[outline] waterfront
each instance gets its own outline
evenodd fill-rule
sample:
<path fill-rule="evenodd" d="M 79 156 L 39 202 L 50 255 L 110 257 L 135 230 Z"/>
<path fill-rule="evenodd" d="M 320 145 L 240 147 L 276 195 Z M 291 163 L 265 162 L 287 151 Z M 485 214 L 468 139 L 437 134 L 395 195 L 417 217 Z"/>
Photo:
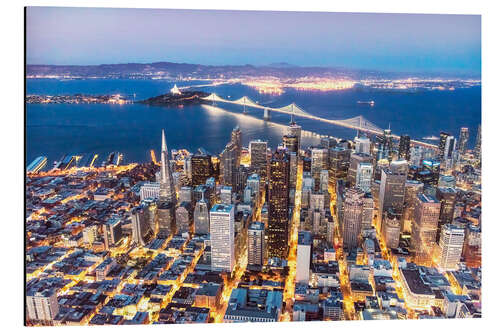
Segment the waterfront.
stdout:
<path fill-rule="evenodd" d="M 112 151 L 122 151 L 126 162 L 141 162 L 149 160 L 149 149 L 157 149 L 157 133 L 164 127 L 168 133 L 170 148 L 175 149 L 185 148 L 192 151 L 202 147 L 213 153 L 219 153 L 223 148 L 230 130 L 237 125 L 241 127 L 244 142 L 257 138 L 267 139 L 273 147 L 281 141 L 282 127 L 274 123 L 287 124 L 289 116 L 271 113 L 272 122 L 262 122 L 262 110 L 250 110 L 248 115 L 260 118 L 256 120 L 242 114 L 242 107 L 222 104 L 216 106 L 234 113 L 217 112 L 213 109 L 198 105 L 183 107 L 154 107 L 136 104 L 118 105 L 85 105 L 63 104 L 40 105 L 28 104 L 26 113 L 27 135 L 26 147 L 27 163 L 41 155 L 48 156 L 49 165 L 64 154 L 75 153 L 92 153 L 107 154 Z M 204 91 L 213 92 L 230 99 L 248 96 L 261 104 L 271 106 L 282 106 L 294 102 L 311 114 L 331 119 L 343 119 L 361 115 L 383 128 L 390 126 L 395 134 L 407 134 L 416 139 L 431 135 L 438 135 L 441 129 L 456 134 L 461 126 L 469 127 L 473 138 L 481 118 L 481 87 L 448 91 L 426 91 L 410 93 L 389 91 L 374 91 L 355 89 L 327 92 L 301 91 L 287 88 L 282 95 L 259 94 L 255 89 L 238 84 L 199 88 Z M 118 94 L 139 100 L 166 93 L 176 83 L 181 87 L 207 83 L 202 81 L 179 82 L 160 80 L 76 80 L 28 79 L 27 84 L 27 93 L 52 95 L 69 94 Z M 338 137 L 353 138 L 354 131 L 306 119 L 296 118 L 305 130 Z M 375 100 L 374 106 L 356 103 L 364 100 Z M 319 139 L 305 138 L 304 145 L 312 144 Z"/>

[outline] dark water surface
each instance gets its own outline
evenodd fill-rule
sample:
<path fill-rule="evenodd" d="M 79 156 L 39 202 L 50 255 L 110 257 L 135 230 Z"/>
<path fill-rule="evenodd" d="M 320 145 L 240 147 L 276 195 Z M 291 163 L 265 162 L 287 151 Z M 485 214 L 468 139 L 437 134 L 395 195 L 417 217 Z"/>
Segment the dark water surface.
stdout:
<path fill-rule="evenodd" d="M 92 153 L 107 154 L 112 151 L 122 152 L 126 161 L 149 161 L 149 149 L 160 150 L 161 128 L 165 128 L 170 149 L 185 148 L 192 151 L 202 147 L 213 153 L 219 153 L 228 141 L 232 129 L 238 124 L 242 131 L 244 146 L 252 139 L 260 138 L 268 141 L 273 148 L 281 141 L 283 126 L 290 120 L 288 115 L 271 113 L 272 122 L 266 122 L 252 117 L 262 118 L 262 110 L 249 110 L 248 116 L 242 115 L 242 106 L 219 104 L 215 107 L 196 105 L 182 108 L 170 107 L 156 107 L 138 104 L 116 105 L 88 105 L 56 104 L 44 105 L 28 104 L 26 113 L 27 133 L 26 151 L 28 164 L 37 156 L 43 155 L 48 157 L 50 163 L 68 153 Z M 294 102 L 311 114 L 330 119 L 344 119 L 361 115 L 382 128 L 390 126 L 395 134 L 407 134 L 416 139 L 431 135 L 439 136 L 439 131 L 444 130 L 458 136 L 460 127 L 465 126 L 470 128 L 470 145 L 474 143 L 477 127 L 481 120 L 481 87 L 448 91 L 427 91 L 411 93 L 380 91 L 367 91 L 356 89 L 331 92 L 310 92 L 290 90 L 279 96 L 261 95 L 252 88 L 236 84 L 195 88 L 209 92 L 214 92 L 225 98 L 235 99 L 246 95 L 263 105 L 274 107 L 280 107 Z M 174 82 L 159 80 L 76 80 L 65 81 L 45 79 L 30 79 L 27 83 L 27 94 L 123 94 L 139 100 L 168 92 Z M 355 131 L 307 119 L 295 118 L 305 130 L 338 137 L 353 138 Z M 316 143 L 319 139 L 306 137 L 303 141 L 305 145 Z M 205 82 L 178 82 L 178 86 L 197 85 Z M 356 101 L 375 100 L 375 106 L 371 107 Z"/>

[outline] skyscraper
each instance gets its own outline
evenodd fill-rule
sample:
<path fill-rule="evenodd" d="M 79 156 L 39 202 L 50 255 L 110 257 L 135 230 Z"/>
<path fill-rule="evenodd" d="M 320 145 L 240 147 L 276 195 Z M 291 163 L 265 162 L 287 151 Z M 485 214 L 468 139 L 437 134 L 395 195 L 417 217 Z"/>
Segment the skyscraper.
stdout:
<path fill-rule="evenodd" d="M 176 208 L 175 213 L 176 226 L 177 228 L 176 232 L 179 233 L 185 233 L 190 232 L 191 225 L 192 219 L 192 207 L 190 202 L 181 202 L 179 206 Z"/>
<path fill-rule="evenodd" d="M 392 133 L 390 129 L 385 129 L 383 132 L 383 136 L 380 138 L 379 145 L 377 160 L 384 159 L 392 160 L 393 142 L 392 137 Z"/>
<path fill-rule="evenodd" d="M 398 248 L 399 244 L 401 225 L 400 221 L 401 217 L 394 214 L 392 208 L 384 213 L 382 227 L 382 235 L 386 244 L 387 248 Z"/>
<path fill-rule="evenodd" d="M 423 169 L 421 172 L 428 171 L 429 173 L 429 181 L 425 181 L 425 177 L 421 179 L 416 179 L 426 184 L 434 186 L 437 186 L 439 182 L 439 178 L 440 174 L 441 164 L 439 161 L 430 159 L 426 159 L 422 161 Z"/>
<path fill-rule="evenodd" d="M 288 247 L 288 233 L 289 235 L 288 222 L 289 186 L 289 162 L 287 154 L 283 151 L 276 151 L 273 155 L 270 162 L 270 169 L 268 193 L 269 212 L 268 221 L 268 249 L 269 257 L 276 257 L 284 259 L 287 257 Z"/>
<path fill-rule="evenodd" d="M 347 181 L 350 187 L 351 186 L 355 186 L 356 182 L 358 167 L 359 164 L 364 163 L 372 164 L 373 160 L 371 155 L 363 153 L 353 153 L 355 154 L 351 154 L 349 168 L 347 174 Z"/>
<path fill-rule="evenodd" d="M 235 166 L 238 167 L 240 166 L 242 150 L 242 146 L 241 131 L 238 125 L 233 130 L 231 134 L 231 142 L 235 145 L 236 149 L 236 161 Z"/>
<path fill-rule="evenodd" d="M 463 228 L 456 226 L 452 224 L 446 224 L 442 226 L 440 238 L 439 243 L 439 265 L 442 269 L 447 270 L 456 270 L 457 266 L 460 261 L 465 237 L 465 231 Z"/>
<path fill-rule="evenodd" d="M 446 142 L 444 152 L 443 160 L 447 160 L 452 159 L 453 153 L 455 149 L 456 143 L 455 137 L 450 135 L 446 138 Z"/>
<path fill-rule="evenodd" d="M 221 174 L 222 178 L 221 181 L 223 185 L 232 186 L 235 181 L 238 161 L 239 149 L 235 143 L 231 141 L 227 144 L 225 148 L 221 154 L 221 159 L 220 163 L 221 167 Z"/>
<path fill-rule="evenodd" d="M 329 156 L 330 161 L 329 162 L 330 169 L 329 176 L 331 178 L 331 182 L 335 184 L 337 180 L 342 179 L 346 179 L 349 167 L 351 150 L 341 147 L 337 147 L 330 149 Z"/>
<path fill-rule="evenodd" d="M 363 212 L 362 225 L 362 229 L 367 229 L 371 227 L 373 222 L 375 203 L 373 197 L 370 193 L 366 193 L 363 197 Z"/>
<path fill-rule="evenodd" d="M 297 145 L 299 150 L 300 150 L 301 144 L 301 126 L 297 125 L 296 123 L 292 121 L 286 129 L 285 131 L 285 135 L 292 136 L 297 138 Z"/>
<path fill-rule="evenodd" d="M 404 232 L 411 232 L 412 223 L 414 219 L 414 212 L 417 198 L 417 194 L 423 193 L 423 189 L 424 185 L 420 182 L 412 180 L 407 180 L 405 184 L 405 192 L 404 207 L 402 223 L 402 228 Z"/>
<path fill-rule="evenodd" d="M 446 143 L 448 136 L 450 136 L 450 134 L 445 132 L 440 132 L 439 149 L 439 158 L 442 162 L 443 160 L 445 155 L 445 151 Z"/>
<path fill-rule="evenodd" d="M 398 156 L 400 159 L 404 159 L 408 161 L 410 160 L 410 137 L 407 135 L 402 135 L 400 138 L 399 147 Z"/>
<path fill-rule="evenodd" d="M 171 234 L 175 233 L 176 228 L 175 219 L 175 205 L 170 200 L 166 202 L 160 202 L 157 207 L 158 225 L 158 237 L 163 238 L 167 238 Z"/>
<path fill-rule="evenodd" d="M 213 173 L 214 173 L 211 158 L 211 156 L 204 154 L 196 154 L 191 157 L 192 179 L 192 183 L 193 187 L 200 185 L 204 185 L 208 178 L 212 177 Z"/>
<path fill-rule="evenodd" d="M 248 265 L 253 267 L 258 268 L 262 267 L 265 263 L 265 230 L 264 223 L 260 222 L 252 222 L 248 228 Z"/>
<path fill-rule="evenodd" d="M 481 156 L 481 124 L 479 124 L 478 127 L 477 132 L 475 145 L 474 149 L 474 153 L 476 158 L 480 158 Z"/>
<path fill-rule="evenodd" d="M 235 265 L 234 236 L 234 205 L 215 204 L 210 211 L 210 230 L 211 252 L 211 267 L 212 271 L 222 271 L 230 273 L 232 272 Z"/>
<path fill-rule="evenodd" d="M 260 177 L 261 185 L 265 184 L 267 180 L 267 142 L 259 140 L 254 140 L 249 142 L 250 158 L 250 163 L 252 171 L 258 173 Z"/>
<path fill-rule="evenodd" d="M 361 229 L 363 217 L 363 199 L 364 193 L 361 189 L 353 188 L 349 188 L 345 194 L 345 199 L 343 203 L 343 221 L 342 225 L 343 247 L 351 250 L 356 248 L 358 244 L 358 239 Z"/>
<path fill-rule="evenodd" d="M 404 202 L 405 185 L 406 179 L 406 173 L 399 172 L 396 170 L 392 170 L 389 168 L 384 168 L 382 172 L 380 184 L 379 201 L 379 218 L 382 218 L 384 213 L 388 211 L 390 207 L 393 208 L 393 213 L 400 216 L 403 212 Z"/>
<path fill-rule="evenodd" d="M 296 183 L 297 179 L 298 156 L 298 153 L 294 152 L 289 152 L 290 167 L 289 184 L 291 193 L 293 189 L 293 194 L 295 194 Z"/>
<path fill-rule="evenodd" d="M 306 231 L 298 231 L 297 257 L 296 262 L 297 260 L 296 274 L 295 279 L 296 283 L 304 284 L 308 285 L 310 276 L 310 268 L 312 252 L 312 236 L 310 232 Z"/>
<path fill-rule="evenodd" d="M 311 174 L 315 181 L 315 191 L 319 191 L 320 180 L 320 176 L 321 170 L 328 169 L 328 149 L 324 148 L 317 147 L 311 149 Z"/>
<path fill-rule="evenodd" d="M 443 225 L 447 224 L 452 223 L 453 219 L 455 205 L 457 196 L 457 191 L 450 187 L 438 187 L 436 190 L 436 199 L 440 201 L 441 204 L 440 209 L 439 221 L 438 225 L 437 236 L 436 242 L 439 242 L 439 238 L 441 235 L 441 229 Z"/>
<path fill-rule="evenodd" d="M 208 210 L 209 205 L 206 199 L 202 198 L 196 203 L 193 215 L 194 224 L 195 228 L 195 234 L 208 234 L 210 231 L 209 211 Z"/>
<path fill-rule="evenodd" d="M 370 163 L 359 163 L 358 166 L 356 174 L 356 184 L 355 182 L 356 187 L 357 187 L 361 189 L 365 192 L 370 192 L 371 190 L 371 183 L 373 171 L 373 165 Z"/>
<path fill-rule="evenodd" d="M 161 168 L 160 191 L 160 201 L 165 202 L 170 201 L 175 203 L 176 196 L 172 174 L 170 166 L 170 162 L 166 140 L 164 130 L 162 130 L 162 136 L 161 159 Z"/>
<path fill-rule="evenodd" d="M 295 136 L 287 135 L 283 135 L 282 140 L 283 144 L 290 152 L 294 152 L 297 153 L 299 149 L 298 144 L 299 141 L 297 137 Z"/>
<path fill-rule="evenodd" d="M 104 233 L 104 242 L 106 250 L 108 250 L 113 247 L 117 245 L 117 243 L 121 240 L 123 236 L 122 229 L 122 222 L 119 216 L 113 216 L 107 220 L 107 222 L 103 225 Z"/>
<path fill-rule="evenodd" d="M 411 247 L 415 253 L 415 259 L 418 264 L 430 265 L 432 252 L 434 248 L 438 224 L 440 208 L 440 202 L 435 197 L 423 194 L 417 194 L 417 199 L 415 207 L 415 218 L 414 223 L 412 226 Z"/>
<path fill-rule="evenodd" d="M 363 137 L 356 137 L 354 141 L 355 141 L 355 152 L 358 153 L 370 154 L 371 150 L 371 143 L 369 138 L 365 136 L 361 136 Z"/>
<path fill-rule="evenodd" d="M 131 222 L 132 228 L 132 240 L 137 244 L 143 246 L 148 242 L 147 236 L 151 234 L 151 231 L 148 216 L 148 205 L 141 205 L 133 208 L 130 212 L 132 223 Z"/>
<path fill-rule="evenodd" d="M 460 134 L 458 144 L 458 149 L 461 154 L 464 154 L 467 150 L 468 146 L 469 134 L 469 129 L 466 127 L 462 127 L 460 130 Z"/>

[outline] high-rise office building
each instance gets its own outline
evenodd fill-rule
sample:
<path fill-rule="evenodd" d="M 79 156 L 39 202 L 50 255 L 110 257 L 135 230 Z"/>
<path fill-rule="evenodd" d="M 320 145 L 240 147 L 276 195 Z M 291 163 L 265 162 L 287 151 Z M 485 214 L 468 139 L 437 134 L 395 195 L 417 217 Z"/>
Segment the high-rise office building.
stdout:
<path fill-rule="evenodd" d="M 465 241 L 464 243 L 463 254 L 465 262 L 469 267 L 481 267 L 481 227 L 474 225 L 471 222 L 466 228 Z"/>
<path fill-rule="evenodd" d="M 346 180 L 349 167 L 351 151 L 342 147 L 337 147 L 330 149 L 329 156 L 330 161 L 329 166 L 330 164 L 330 169 L 329 175 L 333 184 L 335 184 L 337 180 L 342 179 Z"/>
<path fill-rule="evenodd" d="M 347 181 L 350 187 L 351 186 L 355 186 L 356 184 L 356 180 L 358 168 L 358 165 L 362 163 L 372 164 L 373 163 L 373 159 L 371 155 L 363 153 L 353 153 L 355 154 L 351 154 L 350 159 L 349 167 L 347 175 Z"/>
<path fill-rule="evenodd" d="M 254 173 L 247 177 L 247 186 L 249 186 L 252 190 L 252 195 L 260 196 L 260 178 L 258 174 L 256 173 Z"/>
<path fill-rule="evenodd" d="M 407 135 L 402 135 L 400 138 L 399 144 L 398 157 L 401 159 L 405 159 L 406 161 L 410 161 L 410 137 Z"/>
<path fill-rule="evenodd" d="M 308 285 L 310 276 L 310 268 L 312 253 L 312 236 L 310 232 L 306 231 L 298 231 L 297 257 L 296 262 L 297 262 L 296 273 L 295 279 L 296 283 Z"/>
<path fill-rule="evenodd" d="M 412 226 L 411 247 L 415 253 L 415 259 L 418 264 L 429 265 L 431 261 L 431 257 L 435 244 L 439 218 L 440 208 L 440 202 L 435 197 L 423 194 L 417 194 L 417 199 L 414 212 L 415 218 Z"/>
<path fill-rule="evenodd" d="M 424 174 L 427 174 L 423 171 L 428 171 L 429 180 L 427 182 L 425 178 L 424 176 L 421 180 L 417 176 L 417 180 L 421 181 L 425 184 L 435 186 L 437 186 L 439 179 L 440 174 L 441 164 L 439 161 L 431 159 L 425 159 L 422 163 L 423 169 L 420 173 L 424 172 Z"/>
<path fill-rule="evenodd" d="M 192 217 L 192 207 L 190 202 L 181 202 L 177 208 L 175 210 L 175 218 L 177 230 L 175 231 L 178 233 L 186 233 L 190 232 Z"/>
<path fill-rule="evenodd" d="M 386 159 L 391 160 L 392 158 L 393 146 L 392 133 L 390 129 L 386 129 L 383 131 L 383 135 L 379 140 L 377 160 L 384 159 Z"/>
<path fill-rule="evenodd" d="M 365 136 L 361 136 L 363 137 L 356 137 L 354 141 L 355 143 L 355 153 L 371 154 L 371 143 L 369 138 Z"/>
<path fill-rule="evenodd" d="M 465 232 L 464 228 L 459 227 L 452 224 L 444 224 L 441 229 L 441 233 L 439 243 L 439 266 L 444 270 L 456 270 L 461 258 L 465 237 Z"/>
<path fill-rule="evenodd" d="M 239 151 L 237 145 L 232 141 L 227 144 L 225 148 L 221 154 L 220 164 L 221 170 L 221 183 L 228 186 L 232 186 L 235 180 L 237 169 L 238 157 Z"/>
<path fill-rule="evenodd" d="M 461 154 L 464 154 L 467 150 L 468 146 L 469 134 L 469 129 L 466 127 L 462 127 L 460 130 L 460 132 L 458 144 L 458 149 Z"/>
<path fill-rule="evenodd" d="M 441 234 L 441 229 L 443 225 L 447 224 L 452 223 L 454 214 L 454 209 L 457 197 L 457 191 L 450 187 L 438 187 L 436 190 L 436 199 L 441 203 L 439 219 L 436 242 L 439 242 L 439 238 Z"/>
<path fill-rule="evenodd" d="M 158 237 L 163 238 L 168 238 L 168 236 L 176 232 L 175 215 L 175 205 L 171 202 L 159 202 L 157 206 L 158 226 Z"/>
<path fill-rule="evenodd" d="M 444 159 L 445 153 L 445 149 L 448 136 L 450 136 L 450 134 L 445 132 L 440 132 L 439 147 L 439 154 L 438 156 L 441 161 L 445 160 Z"/>
<path fill-rule="evenodd" d="M 319 191 L 320 180 L 320 176 L 321 170 L 325 170 L 328 169 L 328 149 L 318 147 L 311 149 L 311 174 L 315 181 L 315 191 Z"/>
<path fill-rule="evenodd" d="M 121 240 L 123 236 L 122 229 L 122 223 L 121 218 L 117 216 L 113 216 L 107 220 L 107 222 L 103 225 L 104 237 L 104 242 L 106 250 L 108 250 L 113 247 L 117 245 L 117 243 Z"/>
<path fill-rule="evenodd" d="M 221 203 L 224 204 L 228 205 L 232 203 L 232 187 L 230 186 L 223 186 L 221 189 L 220 193 Z"/>
<path fill-rule="evenodd" d="M 265 184 L 267 180 L 267 168 L 268 164 L 267 159 L 267 142 L 259 140 L 254 140 L 249 142 L 250 159 L 250 163 L 252 171 L 258 173 L 260 177 L 261 185 Z"/>
<path fill-rule="evenodd" d="M 289 152 L 290 170 L 289 180 L 289 184 L 291 193 L 293 189 L 293 195 L 295 192 L 296 185 L 297 179 L 298 157 L 298 153 L 294 152 Z"/>
<path fill-rule="evenodd" d="M 232 272 L 235 265 L 235 255 L 234 232 L 234 205 L 215 204 L 210 211 L 210 230 L 211 252 L 211 267 L 212 271 L 222 271 L 230 273 Z"/>
<path fill-rule="evenodd" d="M 400 220 L 401 216 L 394 214 L 393 209 L 391 208 L 384 213 L 382 225 L 382 235 L 384 239 L 386 246 L 391 249 L 398 248 L 399 244 L 401 225 Z"/>
<path fill-rule="evenodd" d="M 262 267 L 265 263 L 265 228 L 264 223 L 255 221 L 257 222 L 252 222 L 248 228 L 248 242 L 247 246 L 248 252 L 248 266 L 257 267 Z"/>
<path fill-rule="evenodd" d="M 320 174 L 319 185 L 319 186 L 318 190 L 323 193 L 325 194 L 328 192 L 329 176 L 329 171 L 327 170 L 321 170 Z"/>
<path fill-rule="evenodd" d="M 233 176 L 233 182 L 232 186 L 235 193 L 241 193 L 245 187 L 249 173 L 249 168 L 243 165 L 240 165 Z"/>
<path fill-rule="evenodd" d="M 481 124 L 478 125 L 478 126 L 476 138 L 474 150 L 474 154 L 476 158 L 480 158 L 481 156 Z"/>
<path fill-rule="evenodd" d="M 363 197 L 365 193 L 361 189 L 353 188 L 349 188 L 346 192 L 342 207 L 343 207 L 343 221 L 342 225 L 343 247 L 351 250 L 356 248 L 358 244 L 358 239 L 361 229 L 363 217 Z"/>
<path fill-rule="evenodd" d="M 446 139 L 445 147 L 443 157 L 443 161 L 448 160 L 453 158 L 453 153 L 455 150 L 456 142 L 455 137 L 450 135 Z"/>
<path fill-rule="evenodd" d="M 132 240 L 137 244 L 141 246 L 145 246 L 148 240 L 148 236 L 152 234 L 151 233 L 150 225 L 148 217 L 148 207 L 145 205 L 141 205 L 133 208 L 130 212 L 132 229 Z"/>
<path fill-rule="evenodd" d="M 211 156 L 206 154 L 196 154 L 191 156 L 192 174 L 192 186 L 194 187 L 200 185 L 204 185 L 208 178 L 212 177 L 214 171 Z"/>
<path fill-rule="evenodd" d="M 192 203 L 193 201 L 193 192 L 192 187 L 188 186 L 182 186 L 179 192 L 179 202 L 187 202 Z"/>
<path fill-rule="evenodd" d="M 275 257 L 286 259 L 288 250 L 289 220 L 288 212 L 289 196 L 289 163 L 288 156 L 282 151 L 280 152 L 276 151 L 273 155 L 270 162 L 270 170 L 268 192 L 268 202 L 269 206 L 268 211 L 268 252 L 270 258 Z"/>
<path fill-rule="evenodd" d="M 361 189 L 365 192 L 370 192 L 371 190 L 371 185 L 373 170 L 373 165 L 370 163 L 359 163 L 357 169 L 355 186 Z"/>
<path fill-rule="evenodd" d="M 293 152 L 297 153 L 299 149 L 298 144 L 299 141 L 297 137 L 295 136 L 287 135 L 283 135 L 282 140 L 283 145 L 287 148 L 289 152 Z"/>
<path fill-rule="evenodd" d="M 297 153 L 300 149 L 301 145 L 301 126 L 297 125 L 295 122 L 291 122 L 286 128 L 285 133 L 285 135 L 296 137 L 298 140 L 297 144 L 298 148 L 298 149 Z"/>
<path fill-rule="evenodd" d="M 404 208 L 403 215 L 402 224 L 402 228 L 403 232 L 411 232 L 412 221 L 414 220 L 414 212 L 417 198 L 417 194 L 423 193 L 424 184 L 418 181 L 412 180 L 407 180 L 405 184 Z"/>
<path fill-rule="evenodd" d="M 374 215 L 375 203 L 373 197 L 371 193 L 366 193 L 363 197 L 363 209 L 362 226 L 361 226 L 363 231 L 363 229 L 368 229 L 372 226 Z"/>
<path fill-rule="evenodd" d="M 392 160 L 389 165 L 390 170 L 394 173 L 403 174 L 408 174 L 409 170 L 409 166 L 407 161 L 404 159 L 398 159 L 396 160 Z"/>
<path fill-rule="evenodd" d="M 201 198 L 200 200 L 196 202 L 195 208 L 194 210 L 193 217 L 195 229 L 195 234 L 209 234 L 210 230 L 209 211 L 209 204 L 205 198 Z"/>
<path fill-rule="evenodd" d="M 390 168 L 382 169 L 380 184 L 379 201 L 379 218 L 381 219 L 386 211 L 387 212 L 391 207 L 395 214 L 401 216 L 403 212 L 406 177 L 406 173 L 399 172 Z"/>
<path fill-rule="evenodd" d="M 238 125 L 233 130 L 231 134 L 231 142 L 235 145 L 237 153 L 236 156 L 237 156 L 236 161 L 236 167 L 240 166 L 242 151 L 242 146 L 241 131 Z"/>
<path fill-rule="evenodd" d="M 164 202 L 168 201 L 175 202 L 176 198 L 176 194 L 173 181 L 168 150 L 164 130 L 162 130 L 162 136 L 161 159 L 161 165 L 160 194 L 159 192 L 160 201 Z"/>

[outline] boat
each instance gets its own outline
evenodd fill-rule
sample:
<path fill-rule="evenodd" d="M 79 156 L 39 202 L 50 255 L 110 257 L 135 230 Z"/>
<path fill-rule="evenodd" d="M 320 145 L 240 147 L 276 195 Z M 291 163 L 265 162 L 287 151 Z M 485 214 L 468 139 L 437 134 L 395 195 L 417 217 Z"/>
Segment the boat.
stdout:
<path fill-rule="evenodd" d="M 374 106 L 375 102 L 372 100 L 368 101 L 357 101 L 357 104 L 366 104 L 372 106 Z"/>

